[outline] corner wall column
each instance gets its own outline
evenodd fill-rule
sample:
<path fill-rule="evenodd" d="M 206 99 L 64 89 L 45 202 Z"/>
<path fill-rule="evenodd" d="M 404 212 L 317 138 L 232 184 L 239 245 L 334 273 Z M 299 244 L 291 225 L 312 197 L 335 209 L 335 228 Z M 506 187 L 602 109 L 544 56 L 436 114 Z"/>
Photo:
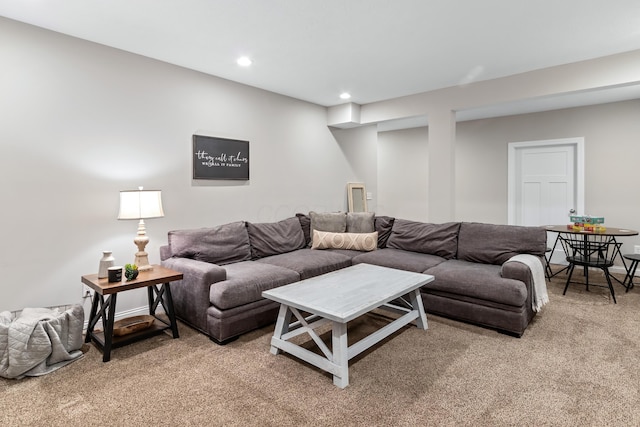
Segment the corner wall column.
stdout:
<path fill-rule="evenodd" d="M 455 137 L 456 127 L 455 112 L 450 110 L 439 110 L 428 113 L 429 130 L 428 151 L 428 204 L 427 209 L 429 222 L 441 223 L 455 220 Z"/>

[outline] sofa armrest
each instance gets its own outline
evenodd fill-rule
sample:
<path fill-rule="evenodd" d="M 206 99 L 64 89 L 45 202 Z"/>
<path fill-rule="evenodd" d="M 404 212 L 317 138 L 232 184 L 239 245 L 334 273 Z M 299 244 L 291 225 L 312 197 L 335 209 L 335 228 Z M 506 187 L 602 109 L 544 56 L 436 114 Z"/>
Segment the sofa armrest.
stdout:
<path fill-rule="evenodd" d="M 529 266 L 521 262 L 511 262 L 512 258 L 503 263 L 501 269 L 501 273 L 502 277 L 522 281 L 525 285 L 527 289 L 527 307 L 531 307 L 532 298 L 535 293 L 534 286 L 534 275 Z M 540 262 L 540 267 L 543 269 L 544 263 L 542 256 L 531 256 L 532 260 L 538 259 Z M 537 272 L 541 276 L 541 280 L 545 280 L 544 284 L 546 287 L 546 281 L 542 270 Z"/>
<path fill-rule="evenodd" d="M 531 286 L 533 278 L 532 274 L 528 266 L 522 263 L 516 262 L 508 262 L 508 261 L 502 264 L 501 273 L 502 277 L 510 279 L 518 280 L 524 282 L 528 289 Z"/>
<path fill-rule="evenodd" d="M 170 246 L 168 245 L 164 245 L 159 248 L 161 262 L 162 261 L 169 259 L 171 257 L 171 253 Z"/>
<path fill-rule="evenodd" d="M 183 279 L 172 283 L 171 288 L 172 297 L 176 314 L 180 318 L 203 332 L 207 333 L 207 310 L 210 305 L 209 293 L 211 284 L 226 280 L 226 270 L 222 267 L 218 265 L 191 259 L 174 257 L 162 261 L 160 265 L 179 272 L 183 274 Z"/>

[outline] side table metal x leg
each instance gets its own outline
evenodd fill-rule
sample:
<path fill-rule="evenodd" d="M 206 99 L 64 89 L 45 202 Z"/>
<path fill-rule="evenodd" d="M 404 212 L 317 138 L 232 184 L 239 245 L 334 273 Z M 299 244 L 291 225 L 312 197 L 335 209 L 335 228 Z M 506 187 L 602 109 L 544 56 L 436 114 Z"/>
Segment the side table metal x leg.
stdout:
<path fill-rule="evenodd" d="M 172 299 L 170 287 L 170 283 L 163 283 L 159 289 L 155 286 L 151 286 L 147 287 L 148 292 L 149 314 L 153 316 L 160 321 L 164 323 L 164 320 L 156 316 L 155 311 L 159 305 L 162 305 L 169 321 L 169 326 L 171 327 L 173 338 L 179 338 L 179 336 Z"/>

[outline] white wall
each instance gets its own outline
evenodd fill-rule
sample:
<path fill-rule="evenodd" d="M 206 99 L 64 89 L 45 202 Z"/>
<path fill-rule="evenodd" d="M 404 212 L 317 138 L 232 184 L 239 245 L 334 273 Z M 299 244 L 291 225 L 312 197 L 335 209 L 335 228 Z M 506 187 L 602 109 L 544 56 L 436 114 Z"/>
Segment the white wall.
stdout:
<path fill-rule="evenodd" d="M 377 212 L 378 206 L 378 177 L 376 171 L 377 160 L 378 156 L 377 151 L 377 130 L 375 125 L 371 125 L 350 129 L 332 129 L 332 133 L 338 142 L 340 147 L 352 170 L 347 182 L 364 183 L 365 187 L 367 193 L 371 193 L 373 199 L 367 200 L 367 207 L 369 212 Z M 333 166 L 329 163 L 324 166 L 330 170 Z M 347 190 L 345 185 L 344 197 L 347 201 Z"/>
<path fill-rule="evenodd" d="M 379 192 L 378 211 L 381 215 L 386 215 L 404 219 L 428 221 L 428 127 L 384 132 L 378 133 L 378 188 Z"/>
<path fill-rule="evenodd" d="M 640 99 L 622 102 L 458 123 L 456 134 L 456 220 L 507 223 L 507 146 L 509 142 L 514 142 L 575 137 L 585 137 L 585 214 L 604 216 L 607 226 L 640 230 L 640 196 L 635 184 L 640 149 Z M 624 238 L 623 252 L 633 252 L 632 244 L 640 244 L 640 237 Z"/>
<path fill-rule="evenodd" d="M 370 171 L 359 159 L 372 155 L 367 145 L 352 144 L 347 151 L 338 143 L 327 126 L 325 108 L 12 21 L 0 17 L 0 192 L 3 202 L 0 211 L 3 241 L 0 251 L 0 310 L 15 310 L 30 306 L 57 306 L 80 301 L 81 292 L 80 275 L 97 272 L 102 250 L 112 250 L 118 264 L 133 262 L 136 221 L 117 221 L 118 191 L 139 187 L 163 190 L 165 218 L 146 220 L 150 242 L 147 248 L 152 263 L 159 263 L 159 246 L 165 243 L 168 230 L 210 226 L 238 220 L 273 222 L 300 212 L 346 209 L 345 183 L 375 176 L 375 151 Z M 197 133 L 250 140 L 250 182 L 192 181 L 192 134 Z M 118 312 L 146 305 L 144 291 L 129 291 L 118 298 Z"/>
<path fill-rule="evenodd" d="M 472 221 L 507 224 L 507 211 L 508 143 L 515 142 L 576 137 L 585 137 L 585 171 L 586 169 L 585 213 L 605 216 L 607 225 L 640 230 L 640 198 L 634 186 L 636 169 L 640 155 L 640 99 L 599 105 L 457 123 L 455 149 L 455 204 L 457 221 Z M 378 133 L 378 188 L 379 192 L 378 211 L 381 214 L 410 219 L 427 220 L 429 198 L 428 193 L 428 127 Z M 633 252 L 633 245 L 640 244 L 640 237 L 624 238 L 623 252 Z"/>
<path fill-rule="evenodd" d="M 458 187 L 455 153 L 457 149 L 456 125 L 453 120 L 454 112 L 536 98 L 542 98 L 638 84 L 640 73 L 640 49 L 610 56 L 483 81 L 366 104 L 360 107 L 359 123 L 367 125 L 390 120 L 427 116 L 429 124 L 429 155 L 427 159 L 430 175 L 428 201 L 429 221 L 440 222 L 451 220 L 458 216 L 456 203 Z M 491 203 L 491 200 L 477 199 L 483 203 Z M 479 212 L 484 212 L 484 207 L 478 206 Z"/>

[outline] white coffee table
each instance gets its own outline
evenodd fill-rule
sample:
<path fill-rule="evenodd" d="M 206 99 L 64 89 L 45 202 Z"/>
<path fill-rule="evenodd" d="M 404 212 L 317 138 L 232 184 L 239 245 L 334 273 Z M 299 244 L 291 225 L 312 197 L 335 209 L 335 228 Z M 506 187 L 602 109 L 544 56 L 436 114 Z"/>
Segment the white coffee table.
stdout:
<path fill-rule="evenodd" d="M 271 353 L 275 355 L 282 350 L 332 374 L 334 384 L 342 389 L 349 384 L 348 371 L 348 361 L 359 354 L 414 320 L 418 328 L 426 330 L 428 326 L 419 288 L 435 279 L 429 275 L 366 264 L 357 265 L 263 292 L 263 297 L 279 302 L 281 306 L 271 343 Z M 352 320 L 376 308 L 387 309 L 401 316 L 372 334 L 349 346 L 347 342 L 347 323 Z M 304 333 L 308 333 L 324 355 L 318 355 L 288 340 Z M 325 344 L 314 330 L 328 323 L 332 324 L 332 350 Z M 311 314 L 307 317 L 302 316 L 301 311 Z M 298 321 L 291 322 L 293 314 Z"/>

